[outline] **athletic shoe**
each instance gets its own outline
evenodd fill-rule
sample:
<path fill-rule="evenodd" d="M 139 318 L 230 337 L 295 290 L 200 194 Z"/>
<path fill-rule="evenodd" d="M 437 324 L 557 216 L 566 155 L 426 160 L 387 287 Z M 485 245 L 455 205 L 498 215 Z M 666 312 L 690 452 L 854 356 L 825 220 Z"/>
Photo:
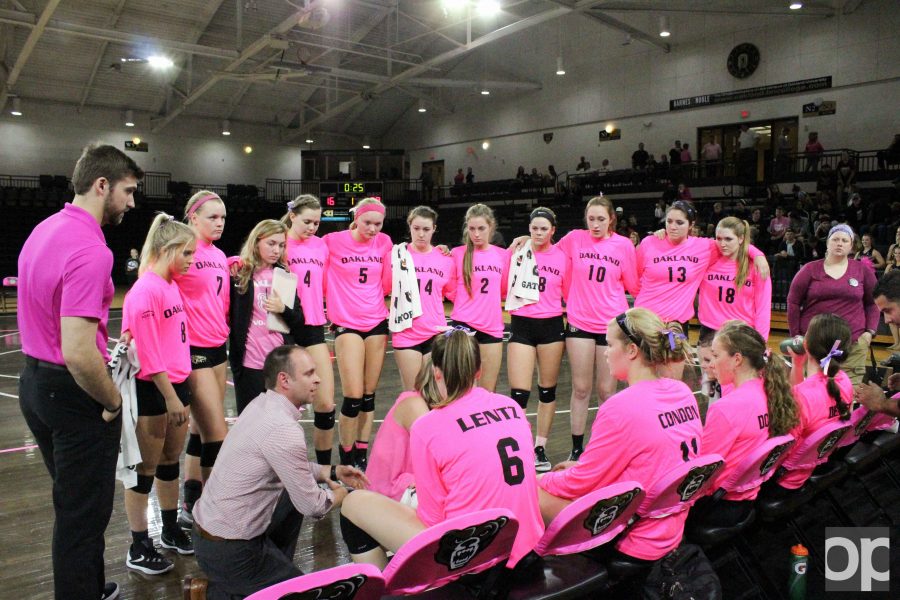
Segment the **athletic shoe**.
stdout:
<path fill-rule="evenodd" d="M 579 448 L 573 448 L 569 455 L 567 459 L 569 461 L 578 461 L 579 457 L 580 457 L 584 450 Z"/>
<path fill-rule="evenodd" d="M 161 555 L 157 550 L 149 539 L 137 544 L 132 544 L 127 553 L 126 558 L 126 566 L 131 569 L 141 572 L 148 575 L 158 575 L 171 571 L 174 567 L 174 563 Z"/>
<path fill-rule="evenodd" d="M 182 504 L 177 522 L 179 527 L 180 527 L 184 530 L 191 530 L 193 526 L 193 521 L 192 510 L 188 508 L 186 504 Z"/>
<path fill-rule="evenodd" d="M 367 467 L 367 455 L 363 455 L 362 453 L 356 453 L 354 460 L 354 466 L 361 471 L 365 472 Z"/>
<path fill-rule="evenodd" d="M 107 582 L 104 587 L 103 592 L 101 596 L 101 600 L 115 600 L 119 597 L 120 591 L 119 586 L 114 582 Z"/>
<path fill-rule="evenodd" d="M 538 446 L 534 448 L 535 456 L 535 469 L 537 473 L 542 473 L 550 471 L 552 466 L 546 456 L 544 446 Z"/>
<path fill-rule="evenodd" d="M 194 550 L 191 537 L 180 528 L 177 528 L 170 532 L 163 530 L 160 539 L 160 545 L 164 548 L 173 550 L 182 555 L 190 555 L 194 554 Z"/>

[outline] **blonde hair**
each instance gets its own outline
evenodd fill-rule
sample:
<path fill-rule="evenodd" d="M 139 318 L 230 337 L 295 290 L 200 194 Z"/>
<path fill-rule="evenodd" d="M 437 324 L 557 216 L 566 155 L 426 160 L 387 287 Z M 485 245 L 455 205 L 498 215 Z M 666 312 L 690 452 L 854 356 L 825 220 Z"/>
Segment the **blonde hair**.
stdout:
<path fill-rule="evenodd" d="M 431 356 L 429 355 L 424 361 L 414 381 L 414 388 L 419 394 L 430 408 L 440 404 L 443 400 L 435 377 Z"/>
<path fill-rule="evenodd" d="M 587 212 L 591 207 L 598 206 L 604 207 L 608 213 L 609 223 L 608 233 L 615 233 L 617 226 L 617 219 L 614 205 L 612 200 L 601 194 L 600 196 L 596 196 L 591 198 L 586 205 L 585 210 L 585 220 L 587 217 Z"/>
<path fill-rule="evenodd" d="M 291 227 L 292 223 L 291 219 L 291 215 L 299 216 L 304 209 L 321 210 L 321 205 L 318 199 L 314 196 L 310 194 L 301 194 L 288 203 L 288 210 L 281 220 L 287 227 Z"/>
<path fill-rule="evenodd" d="M 163 212 L 158 212 L 150 227 L 141 250 L 140 257 L 139 274 L 143 274 L 151 264 L 158 262 L 167 254 L 172 254 L 166 257 L 170 263 L 174 257 L 174 251 L 178 251 L 196 238 L 194 231 L 186 224 L 176 221 L 174 217 Z"/>
<path fill-rule="evenodd" d="M 686 361 L 691 355 L 691 347 L 683 331 L 681 324 L 676 321 L 665 323 L 653 312 L 644 308 L 634 308 L 625 312 L 625 325 L 631 333 L 641 342 L 637 345 L 643 357 L 644 362 L 649 366 L 655 366 Z M 635 342 L 617 326 L 618 332 L 625 336 L 626 342 Z M 670 343 L 670 331 L 672 343 Z"/>
<path fill-rule="evenodd" d="M 438 214 L 435 210 L 427 206 L 421 205 L 415 207 L 409 211 L 407 218 L 407 224 L 410 225 L 415 218 L 422 218 L 431 220 L 436 227 Z"/>
<path fill-rule="evenodd" d="M 236 276 L 239 291 L 242 295 L 247 291 L 250 280 L 254 272 L 263 262 L 258 250 L 258 242 L 263 239 L 280 233 L 286 235 L 289 227 L 280 220 L 266 219 L 256 225 L 245 240 L 240 253 L 240 257 L 242 264 Z"/>
<path fill-rule="evenodd" d="M 431 359 L 434 367 L 441 369 L 448 395 L 435 404 L 431 408 L 438 408 L 448 405 L 468 392 L 475 384 L 477 374 L 481 367 L 481 361 L 479 345 L 474 337 L 461 330 L 451 330 L 443 334 L 439 334 L 433 343 Z"/>
<path fill-rule="evenodd" d="M 382 202 L 376 198 L 368 197 L 359 201 L 355 206 L 350 209 L 351 217 L 351 221 L 348 227 L 349 230 L 353 230 L 357 228 L 356 219 L 357 214 L 359 208 L 364 206 L 369 205 L 375 204 L 383 206 Z"/>
<path fill-rule="evenodd" d="M 469 237 L 467 228 L 469 220 L 473 218 L 484 218 L 487 222 L 491 230 L 492 235 L 496 225 L 496 220 L 493 212 L 491 208 L 483 204 L 473 204 L 467 211 L 465 215 L 464 222 L 463 236 L 462 240 L 465 245 L 465 251 L 463 261 L 463 279 L 466 291 L 472 298 L 472 287 L 471 283 L 473 267 L 474 253 L 475 249 L 474 244 Z"/>
<path fill-rule="evenodd" d="M 733 217 L 726 217 L 719 221 L 716 228 L 730 229 L 738 238 L 744 238 L 738 249 L 736 258 L 737 268 L 734 283 L 736 294 L 740 294 L 747 279 L 749 268 L 749 263 L 750 227 L 747 221 Z"/>
<path fill-rule="evenodd" d="M 766 395 L 769 418 L 769 437 L 785 435 L 799 423 L 798 408 L 793 398 L 787 372 L 781 360 L 771 355 L 762 336 L 747 323 L 737 320 L 726 321 L 715 336 L 731 356 L 740 352 L 748 364 L 762 376 Z"/>
<path fill-rule="evenodd" d="M 202 199 L 207 196 L 211 196 L 215 197 L 207 201 L 218 201 L 224 205 L 224 202 L 219 195 L 214 192 L 207 190 L 200 190 L 191 196 L 184 208 L 184 218 L 188 221 L 192 212 L 192 208 Z"/>

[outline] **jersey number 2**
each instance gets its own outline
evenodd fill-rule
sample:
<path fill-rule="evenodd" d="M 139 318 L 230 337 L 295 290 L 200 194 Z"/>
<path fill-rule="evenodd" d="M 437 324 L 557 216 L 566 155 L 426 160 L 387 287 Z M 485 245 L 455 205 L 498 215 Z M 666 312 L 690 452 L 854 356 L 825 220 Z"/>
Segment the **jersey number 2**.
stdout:
<path fill-rule="evenodd" d="M 509 485 L 516 485 L 521 484 L 524 480 L 524 464 L 521 458 L 511 453 L 519 451 L 519 445 L 515 439 L 511 437 L 507 437 L 498 441 L 497 445 L 497 449 L 503 472 L 504 481 Z"/>

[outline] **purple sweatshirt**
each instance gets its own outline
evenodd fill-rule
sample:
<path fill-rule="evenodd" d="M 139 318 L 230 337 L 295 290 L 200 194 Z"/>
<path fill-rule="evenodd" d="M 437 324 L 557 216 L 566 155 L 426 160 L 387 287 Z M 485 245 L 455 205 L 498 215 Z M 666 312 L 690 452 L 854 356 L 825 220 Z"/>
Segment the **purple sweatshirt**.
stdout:
<path fill-rule="evenodd" d="M 824 268 L 824 260 L 813 261 L 803 266 L 791 282 L 788 297 L 788 315 L 789 329 L 792 336 L 805 334 L 812 318 L 818 314 L 833 313 L 846 320 L 851 330 L 853 343 L 866 329 L 876 330 L 879 322 L 879 311 L 873 300 L 872 292 L 876 284 L 876 278 L 872 268 L 867 264 L 860 261 L 850 259 L 844 275 L 838 279 L 834 279 L 826 274 Z"/>

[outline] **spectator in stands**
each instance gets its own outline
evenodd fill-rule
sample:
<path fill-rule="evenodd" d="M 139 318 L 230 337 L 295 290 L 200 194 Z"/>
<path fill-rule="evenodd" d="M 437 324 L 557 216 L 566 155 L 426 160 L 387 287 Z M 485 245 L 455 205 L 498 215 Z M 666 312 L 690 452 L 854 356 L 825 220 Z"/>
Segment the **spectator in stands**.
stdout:
<path fill-rule="evenodd" d="M 873 200 L 870 201 L 866 217 L 866 223 L 861 229 L 861 233 L 872 233 L 876 242 L 880 244 L 886 242 L 892 220 L 892 214 L 891 207 L 886 196 L 882 194 L 876 194 Z"/>
<path fill-rule="evenodd" d="M 683 143 L 680 158 L 682 164 L 692 162 L 693 158 L 689 149 L 689 143 Z"/>
<path fill-rule="evenodd" d="M 519 180 L 520 182 L 524 182 L 527 177 L 524 167 L 520 165 L 517 170 L 515 179 Z"/>
<path fill-rule="evenodd" d="M 578 164 L 575 171 L 588 171 L 592 168 L 590 162 L 586 160 L 584 156 L 581 156 Z"/>
<path fill-rule="evenodd" d="M 757 147 L 759 136 L 755 132 L 750 130 L 747 124 L 740 125 L 740 133 L 738 137 L 738 176 L 744 179 L 754 181 L 756 177 Z"/>
<path fill-rule="evenodd" d="M 856 231 L 860 229 L 863 225 L 867 223 L 868 209 L 868 203 L 864 202 L 859 193 L 854 192 L 850 197 L 848 205 L 845 214 L 845 221 Z"/>
<path fill-rule="evenodd" d="M 705 222 L 715 225 L 719 223 L 723 219 L 729 215 L 724 209 L 723 202 L 717 201 L 712 206 L 710 210 L 708 210 L 704 216 Z"/>
<path fill-rule="evenodd" d="M 786 175 L 791 171 L 790 166 L 792 147 L 790 139 L 790 129 L 786 127 L 782 129 L 777 141 L 777 154 L 775 159 L 776 167 L 776 173 L 780 176 Z"/>
<path fill-rule="evenodd" d="M 877 155 L 878 167 L 881 170 L 886 170 L 888 165 L 895 165 L 900 164 L 900 133 L 894 135 L 893 141 L 887 149 L 878 151 Z"/>
<path fill-rule="evenodd" d="M 629 238 L 636 249 L 640 242 L 640 235 L 636 230 L 632 230 L 629 235 Z M 898 250 L 898 256 L 900 256 L 900 250 Z"/>
<path fill-rule="evenodd" d="M 900 245 L 892 245 L 892 252 L 889 256 L 890 260 L 887 262 L 884 273 L 886 275 L 892 271 L 900 269 Z M 887 322 L 892 335 L 893 343 L 890 347 L 891 350 L 896 351 L 900 351 L 900 330 L 897 325 L 892 322 Z"/>
<path fill-rule="evenodd" d="M 817 132 L 810 132 L 808 138 L 804 151 L 806 155 L 806 163 L 805 172 L 814 172 L 818 170 L 819 162 L 824 151 L 824 147 L 819 140 Z"/>
<path fill-rule="evenodd" d="M 857 170 L 854 162 L 846 151 L 844 151 L 838 164 L 835 170 L 837 178 L 837 193 L 836 198 L 839 203 L 843 203 L 846 198 L 855 191 L 856 184 Z"/>
<path fill-rule="evenodd" d="M 665 197 L 658 200 L 654 209 L 654 216 L 655 222 L 654 227 L 665 222 L 665 215 L 667 211 L 667 205 Z M 900 239 L 900 235 L 898 235 L 898 239 Z"/>
<path fill-rule="evenodd" d="M 465 181 L 465 176 L 462 168 L 459 168 L 454 178 L 453 182 L 456 187 L 462 186 Z"/>
<path fill-rule="evenodd" d="M 705 165 L 707 177 L 714 177 L 718 175 L 720 163 L 722 155 L 722 149 L 715 136 L 712 136 L 706 143 L 701 150 L 701 156 Z"/>
<path fill-rule="evenodd" d="M 887 266 L 884 258 L 878 250 L 874 246 L 871 234 L 863 234 L 861 237 L 861 248 L 856 254 L 854 258 L 858 260 L 865 258 L 869 259 L 873 266 L 877 270 L 882 270 Z"/>
<path fill-rule="evenodd" d="M 898 225 L 896 229 L 895 236 L 895 240 L 890 246 L 887 253 L 889 257 L 892 257 L 895 249 L 900 248 L 900 225 Z"/>
<path fill-rule="evenodd" d="M 647 168 L 647 164 L 650 156 L 648 152 L 644 148 L 644 143 L 640 142 L 637 150 L 631 155 L 632 168 L 636 170 L 643 170 Z"/>
<path fill-rule="evenodd" d="M 822 166 L 818 173 L 817 182 L 817 191 L 823 191 L 829 194 L 829 198 L 833 197 L 837 186 L 837 174 L 831 165 L 826 162 Z"/>
<path fill-rule="evenodd" d="M 788 216 L 790 220 L 790 229 L 793 229 L 796 234 L 809 234 L 809 215 L 799 206 L 789 212 Z"/>
<path fill-rule="evenodd" d="M 681 164 L 681 158 L 682 146 L 680 140 L 675 140 L 673 148 L 669 150 L 669 162 L 670 166 L 679 165 Z"/>
<path fill-rule="evenodd" d="M 126 262 L 125 271 L 126 280 L 129 286 L 133 285 L 137 279 L 140 260 L 139 254 L 137 248 L 130 248 L 129 257 Z"/>
<path fill-rule="evenodd" d="M 558 183 L 559 177 L 555 169 L 554 165 L 550 164 L 548 167 L 548 171 L 547 178 L 549 182 L 549 185 L 553 187 L 554 194 L 559 191 L 558 187 Z"/>
<path fill-rule="evenodd" d="M 751 216 L 748 222 L 751 230 L 751 242 L 759 248 L 769 248 L 769 236 L 767 226 L 762 218 L 762 213 L 761 209 L 757 208 L 752 211 Z"/>
<path fill-rule="evenodd" d="M 784 236 L 777 249 L 775 257 L 777 263 L 785 260 L 792 261 L 796 264 L 802 264 L 806 262 L 807 258 L 806 247 L 797 239 L 797 235 L 794 230 L 789 228 L 785 231 Z"/>
<path fill-rule="evenodd" d="M 421 183 L 424 194 L 423 201 L 426 202 L 430 202 L 433 200 L 434 184 L 434 179 L 430 169 L 424 169 L 421 174 Z"/>
<path fill-rule="evenodd" d="M 475 177 L 473 172 L 472 167 L 468 167 L 467 170 L 465 177 L 465 182 L 468 186 L 475 182 L 474 181 Z"/>
<path fill-rule="evenodd" d="M 651 152 L 648 155 L 648 160 L 646 164 L 646 171 L 653 172 L 657 170 L 659 164 L 656 160 L 655 156 Z"/>
<path fill-rule="evenodd" d="M 783 207 L 778 206 L 775 210 L 775 216 L 771 219 L 768 227 L 768 231 L 771 242 L 776 245 L 780 243 L 790 225 L 790 221 L 789 217 L 785 216 Z"/>
<path fill-rule="evenodd" d="M 611 170 L 610 163 L 609 159 L 603 159 L 602 164 L 601 162 L 601 167 L 599 170 L 600 173 L 609 173 Z"/>
<path fill-rule="evenodd" d="M 657 170 L 660 174 L 665 175 L 668 171 L 670 167 L 668 156 L 665 154 L 661 154 L 658 162 L 657 163 Z"/>

